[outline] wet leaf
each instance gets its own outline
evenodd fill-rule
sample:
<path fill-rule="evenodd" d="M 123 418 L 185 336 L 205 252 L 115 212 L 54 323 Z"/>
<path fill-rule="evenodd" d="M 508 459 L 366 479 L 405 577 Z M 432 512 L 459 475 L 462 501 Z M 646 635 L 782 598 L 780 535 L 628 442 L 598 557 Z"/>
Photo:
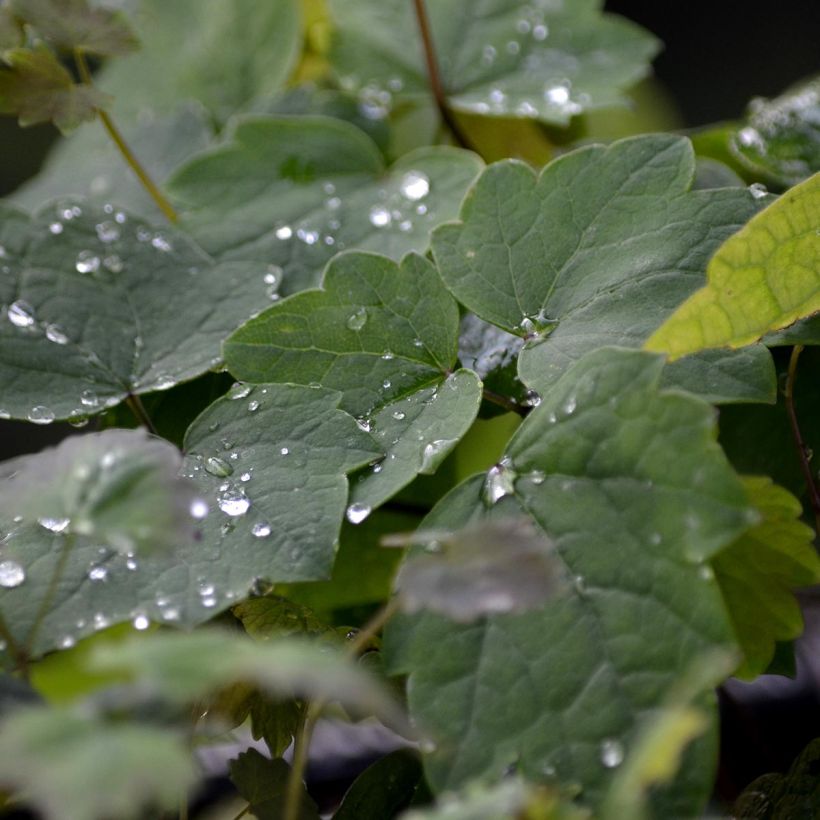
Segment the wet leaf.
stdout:
<path fill-rule="evenodd" d="M 236 605 L 233 610 L 234 615 L 241 621 L 247 633 L 256 639 L 263 640 L 291 635 L 318 636 L 333 632 L 332 628 L 320 620 L 308 607 L 279 596 L 270 595 L 262 597 L 251 598 Z"/>
<path fill-rule="evenodd" d="M 739 232 L 725 241 L 709 262 L 707 284 L 687 299 L 646 342 L 645 349 L 666 352 L 674 359 L 703 349 L 725 347 L 737 348 L 756 342 L 768 332 L 778 330 L 820 311 L 820 235 L 817 228 L 817 214 L 820 210 L 820 172 L 786 193 L 755 217 Z"/>
<path fill-rule="evenodd" d="M 772 100 L 757 98 L 750 103 L 747 120 L 729 136 L 729 148 L 746 170 L 758 177 L 784 188 L 797 184 L 820 170 L 820 75 L 794 86 Z"/>
<path fill-rule="evenodd" d="M 230 762 L 230 776 L 239 793 L 250 804 L 250 813 L 259 820 L 282 820 L 285 798 L 290 768 L 283 759 L 270 760 L 253 749 L 249 749 Z M 316 805 L 306 792 L 302 793 L 298 820 L 318 820 L 319 816 Z"/>
<path fill-rule="evenodd" d="M 582 354 L 609 344 L 639 347 L 679 303 L 701 285 L 709 256 L 761 206 L 745 189 L 690 190 L 694 173 L 694 157 L 688 140 L 668 135 L 650 135 L 618 141 L 608 147 L 594 146 L 578 149 L 549 164 L 538 177 L 524 164 L 508 160 L 488 167 L 466 198 L 459 222 L 440 227 L 434 234 L 433 252 L 445 283 L 460 302 L 485 320 L 526 340 L 518 365 L 520 378 L 531 388 L 543 393 Z M 713 359 L 686 362 L 669 371 L 666 381 L 705 392 L 712 401 L 773 401 L 774 373 L 769 353 L 758 347 L 736 368 L 715 368 Z"/>
<path fill-rule="evenodd" d="M 402 749 L 386 755 L 374 763 L 358 776 L 345 794 L 341 804 L 333 816 L 334 820 L 363 820 L 367 818 L 393 818 L 410 803 L 422 778 L 422 768 L 416 752 Z"/>
<path fill-rule="evenodd" d="M 716 577 L 722 591 L 737 638 L 745 656 L 744 664 L 735 674 L 742 678 L 754 678 L 765 672 L 774 657 L 776 642 L 793 640 L 803 632 L 803 619 L 800 607 L 793 593 L 794 588 L 820 583 L 820 560 L 814 547 L 812 529 L 800 521 L 802 509 L 798 499 L 766 478 L 747 478 L 745 482 L 750 499 L 762 516 L 762 520 L 715 557 L 713 564 Z"/>
<path fill-rule="evenodd" d="M 246 263 L 216 264 L 185 235 L 170 228 L 158 228 L 114 208 L 69 201 L 45 208 L 31 220 L 8 208 L 2 212 L 9 227 L 2 237 L 3 249 L 0 271 L 0 415 L 46 424 L 56 419 L 88 417 L 119 403 L 129 395 L 164 390 L 200 375 L 219 364 L 221 342 L 230 331 L 269 302 L 264 267 Z"/>
<path fill-rule="evenodd" d="M 502 0 L 477 8 L 468 0 L 441 0 L 426 3 L 448 103 L 456 110 L 496 117 L 527 117 L 565 126 L 571 117 L 586 110 L 624 103 L 623 91 L 649 73 L 649 62 L 659 50 L 659 42 L 637 25 L 618 16 L 602 13 L 598 0 L 557 4 L 544 0 L 524 4 L 518 0 Z M 391 105 L 426 96 L 430 91 L 413 4 L 402 0 L 334 0 L 329 4 L 337 26 L 330 58 L 343 87 L 357 90 L 362 100 L 389 110 Z M 406 32 L 406 37 L 396 37 L 396 31 Z"/>
<path fill-rule="evenodd" d="M 481 168 L 480 159 L 468 152 L 441 146 L 421 149 L 406 156 L 386 170 L 376 145 L 363 133 L 348 123 L 323 117 L 257 117 L 240 120 L 226 143 L 189 162 L 170 180 L 170 189 L 182 209 L 184 222 L 207 251 L 224 259 L 251 259 L 282 268 L 282 295 L 317 286 L 322 270 L 333 255 L 346 248 L 383 253 L 397 261 L 409 251 L 426 251 L 431 229 L 456 214 L 463 195 Z"/>
<path fill-rule="evenodd" d="M 203 503 L 193 511 L 205 517 L 199 522 L 202 540 L 188 544 L 178 542 L 169 555 L 119 556 L 90 538 L 78 539 L 33 649 L 34 654 L 71 645 L 81 637 L 123 621 L 131 621 L 137 629 L 146 629 L 151 621 L 188 627 L 205 621 L 247 596 L 252 587 L 263 579 L 274 582 L 328 578 L 347 499 L 346 473 L 379 456 L 373 440 L 359 429 L 351 417 L 337 409 L 339 393 L 289 385 L 270 385 L 257 388 L 241 398 L 224 398 L 211 405 L 192 426 L 186 438 L 183 473 L 192 480 Z M 9 533 L 2 545 L 2 555 L 23 565 L 28 576 L 25 586 L 2 590 L 4 613 L 13 612 L 13 635 L 24 644 L 54 570 L 59 537 L 37 524 L 16 523 L 4 517 L 0 519 L 0 532 Z M 259 402 L 257 410 L 249 410 L 250 402 Z"/>
<path fill-rule="evenodd" d="M 227 364 L 234 375 L 247 380 L 319 384 L 343 392 L 341 408 L 360 418 L 385 454 L 382 460 L 353 483 L 348 518 L 356 524 L 420 473 L 432 473 L 470 427 L 477 412 L 481 394 L 480 383 L 473 373 L 462 370 L 452 373 L 456 361 L 458 334 L 458 309 L 454 299 L 447 293 L 434 267 L 419 255 L 409 254 L 399 264 L 376 254 L 348 253 L 336 257 L 327 268 L 321 289 L 305 291 L 279 302 L 235 332 L 223 345 Z"/>
<path fill-rule="evenodd" d="M 88 0 L 11 0 L 10 5 L 15 14 L 35 29 L 40 36 L 61 50 L 69 51 L 78 50 L 101 56 L 121 56 L 137 49 L 139 44 L 124 15 L 119 11 L 89 5 Z"/>
<path fill-rule="evenodd" d="M 197 531 L 190 509 L 196 498 L 193 484 L 178 477 L 182 459 L 175 447 L 160 439 L 150 437 L 142 430 L 109 430 L 103 432 L 68 438 L 55 448 L 3 462 L 0 468 L 0 519 L 24 526 L 37 523 L 50 535 L 58 534 L 63 538 L 82 536 L 124 554 L 170 548 L 182 541 L 192 541 Z"/>
<path fill-rule="evenodd" d="M 642 721 L 651 719 L 683 665 L 711 650 L 732 646 L 731 628 L 707 561 L 757 520 L 744 490 L 715 441 L 715 418 L 711 407 L 690 395 L 658 389 L 663 360 L 637 351 L 605 349 L 587 355 L 556 382 L 515 433 L 501 462 L 487 473 L 467 480 L 443 499 L 421 528 L 446 531 L 523 517 L 552 540 L 561 563 L 562 588 L 539 609 L 523 615 L 496 615 L 462 627 L 435 615 L 403 616 L 387 626 L 384 649 L 390 672 L 409 674 L 409 707 L 413 718 L 431 737 L 424 767 L 434 791 L 458 788 L 475 777 L 499 778 L 514 761 L 524 777 L 540 780 L 546 773 L 562 784 L 580 786 L 582 803 L 594 807 L 602 798 L 621 760 L 630 752 Z M 659 816 L 695 816 L 711 790 L 715 736 L 710 732 L 687 756 L 681 775 L 657 809 Z"/>
<path fill-rule="evenodd" d="M 452 532 L 420 531 L 406 540 L 422 547 L 407 559 L 400 569 L 396 579 L 396 587 L 403 611 L 410 614 L 425 610 L 438 613 L 460 622 L 470 622 L 486 615 L 501 613 L 520 613 L 540 608 L 557 589 L 561 568 L 549 540 L 527 518 L 485 522 Z"/>
<path fill-rule="evenodd" d="M 0 112 L 16 115 L 22 127 L 51 121 L 62 133 L 68 133 L 84 122 L 96 119 L 98 109 L 109 107 L 110 97 L 93 87 L 75 83 L 68 72 L 47 48 L 41 46 L 35 49 L 15 48 L 3 52 L 2 59 L 6 66 L 0 69 Z"/>
<path fill-rule="evenodd" d="M 191 754 L 182 737 L 171 730 L 145 724 L 109 721 L 76 708 L 62 707 L 41 707 L 18 710 L 3 720 L 0 732 L 0 783 L 18 791 L 26 803 L 32 805 L 48 820 L 98 820 L 102 817 L 138 819 L 146 809 L 161 811 L 175 808 L 181 795 L 198 780 Z"/>

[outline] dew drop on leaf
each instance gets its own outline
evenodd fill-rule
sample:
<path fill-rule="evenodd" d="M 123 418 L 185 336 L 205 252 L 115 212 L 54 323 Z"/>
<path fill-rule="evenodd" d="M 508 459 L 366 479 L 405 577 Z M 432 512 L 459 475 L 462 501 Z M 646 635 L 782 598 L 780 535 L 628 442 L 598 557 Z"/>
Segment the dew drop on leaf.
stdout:
<path fill-rule="evenodd" d="M 47 324 L 45 330 L 46 338 L 55 344 L 64 345 L 68 343 L 68 336 L 65 334 L 60 326 L 56 324 Z"/>
<path fill-rule="evenodd" d="M 108 576 L 108 571 L 106 567 L 100 566 L 96 566 L 91 569 L 88 574 L 89 580 L 96 582 L 105 581 Z"/>
<path fill-rule="evenodd" d="M 83 274 L 94 273 L 99 269 L 100 263 L 100 258 L 92 251 L 88 250 L 84 250 L 79 252 L 75 263 L 75 267 L 78 272 Z"/>
<path fill-rule="evenodd" d="M 148 617 L 143 614 L 138 614 L 140 615 L 135 616 L 132 623 L 134 628 L 139 631 L 143 631 L 147 629 L 151 625 Z"/>
<path fill-rule="evenodd" d="M 369 212 L 369 222 L 375 227 L 387 227 L 392 221 L 392 215 L 388 209 L 381 205 L 374 205 Z"/>
<path fill-rule="evenodd" d="M 32 307 L 26 302 L 22 300 L 17 300 L 9 306 L 7 315 L 10 322 L 17 327 L 24 328 L 31 327 L 34 323 L 34 312 Z"/>
<path fill-rule="evenodd" d="M 507 495 L 511 495 L 514 491 L 514 481 L 517 475 L 511 468 L 511 463 L 505 458 L 488 470 L 483 489 L 484 502 L 489 506 L 493 505 Z"/>
<path fill-rule="evenodd" d="M 0 563 L 0 586 L 6 588 L 14 588 L 19 586 L 25 581 L 26 575 L 24 568 L 18 563 L 12 560 L 5 560 Z"/>
<path fill-rule="evenodd" d="M 92 390 L 88 389 L 81 392 L 80 401 L 83 406 L 91 408 L 96 408 L 99 404 L 99 398 Z"/>
<path fill-rule="evenodd" d="M 356 331 L 360 331 L 365 325 L 367 321 L 367 312 L 364 307 L 360 307 L 349 317 L 346 323 L 349 330 Z"/>
<path fill-rule="evenodd" d="M 615 768 L 623 762 L 624 756 L 624 750 L 622 744 L 618 741 L 614 739 L 606 739 L 601 743 L 600 752 L 600 757 L 601 761 L 606 768 Z"/>
<path fill-rule="evenodd" d="M 27 416 L 29 421 L 36 424 L 45 425 L 52 423 L 55 418 L 55 413 L 48 408 L 42 405 L 37 405 L 30 410 Z"/>
<path fill-rule="evenodd" d="M 258 522 L 253 525 L 251 532 L 253 536 L 260 538 L 268 537 L 271 533 L 271 529 L 270 525 L 266 522 Z"/>
<path fill-rule="evenodd" d="M 208 515 L 209 509 L 207 503 L 201 498 L 196 498 L 190 502 L 189 512 L 192 518 L 196 520 L 202 520 Z"/>
<path fill-rule="evenodd" d="M 232 385 L 227 394 L 228 398 L 232 400 L 238 400 L 246 397 L 251 393 L 252 389 L 251 385 L 245 383 L 237 382 Z"/>
<path fill-rule="evenodd" d="M 347 520 L 354 525 L 362 523 L 371 513 L 371 507 L 367 505 L 359 503 L 354 503 L 349 505 L 346 511 Z"/>
<path fill-rule="evenodd" d="M 107 244 L 115 241 L 120 238 L 120 230 L 117 224 L 112 221 L 105 221 L 96 225 L 95 228 L 97 235 L 100 241 Z"/>
<path fill-rule="evenodd" d="M 217 499 L 220 510 L 227 515 L 233 517 L 243 516 L 250 509 L 251 502 L 242 490 L 234 487 L 221 492 Z"/>
<path fill-rule="evenodd" d="M 70 518 L 62 518 L 42 517 L 38 519 L 38 524 L 44 528 L 54 533 L 61 533 L 66 530 L 70 522 Z"/>
<path fill-rule="evenodd" d="M 412 201 L 417 201 L 423 199 L 430 192 L 430 181 L 426 174 L 419 171 L 410 171 L 403 176 L 400 185 L 400 189 L 403 196 Z"/>

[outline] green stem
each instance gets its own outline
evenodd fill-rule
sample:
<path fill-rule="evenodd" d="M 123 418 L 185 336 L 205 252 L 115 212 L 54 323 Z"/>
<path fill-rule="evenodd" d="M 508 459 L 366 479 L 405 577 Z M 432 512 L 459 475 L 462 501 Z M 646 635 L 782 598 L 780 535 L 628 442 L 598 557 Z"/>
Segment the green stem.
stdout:
<path fill-rule="evenodd" d="M 431 90 L 442 120 L 447 126 L 458 144 L 466 149 L 471 147 L 463 131 L 448 106 L 446 96 L 442 82 L 431 29 L 424 0 L 413 0 L 416 17 L 423 46 L 426 65 Z"/>
<path fill-rule="evenodd" d="M 126 142 L 110 116 L 105 110 L 100 108 L 97 113 L 106 131 L 133 172 L 157 206 L 171 223 L 178 222 L 178 216 L 173 207 L 148 174 Z M 93 82 L 89 68 L 82 49 L 76 48 L 74 52 L 75 61 L 81 79 L 84 84 L 91 86 Z"/>
<path fill-rule="evenodd" d="M 239 820 L 243 817 L 249 812 L 251 808 L 250 804 L 247 804 L 232 820 Z"/>
<path fill-rule="evenodd" d="M 784 392 L 786 408 L 790 423 L 793 440 L 796 448 L 808 495 L 814 513 L 816 534 L 820 535 L 820 493 L 813 477 L 810 461 L 810 453 L 804 442 L 798 421 L 794 401 L 794 391 L 798 361 L 803 349 L 803 345 L 796 345 L 792 350 L 788 368 L 787 378 Z"/>
<path fill-rule="evenodd" d="M 510 412 L 514 412 L 523 417 L 526 417 L 532 408 L 526 407 L 511 399 L 488 389 L 485 387 L 482 392 L 483 398 L 492 403 Z"/>
<path fill-rule="evenodd" d="M 297 820 L 300 808 L 304 776 L 307 764 L 310 743 L 315 726 L 326 703 L 323 698 L 311 702 L 308 706 L 304 722 L 294 741 L 294 748 L 292 764 L 286 788 L 283 820 Z M 346 648 L 345 654 L 351 658 L 355 658 L 364 651 L 372 640 L 399 608 L 399 598 L 396 596 L 386 603 L 356 635 Z"/>
<path fill-rule="evenodd" d="M 75 542 L 73 532 L 65 535 L 57 563 L 51 577 L 25 644 L 25 652 L 27 656 L 31 655 L 38 633 L 43 621 L 50 610 L 54 595 L 65 571 L 69 557 Z"/>
<path fill-rule="evenodd" d="M 126 400 L 127 405 L 139 423 L 154 435 L 159 435 L 148 413 L 138 395 L 130 394 Z"/>

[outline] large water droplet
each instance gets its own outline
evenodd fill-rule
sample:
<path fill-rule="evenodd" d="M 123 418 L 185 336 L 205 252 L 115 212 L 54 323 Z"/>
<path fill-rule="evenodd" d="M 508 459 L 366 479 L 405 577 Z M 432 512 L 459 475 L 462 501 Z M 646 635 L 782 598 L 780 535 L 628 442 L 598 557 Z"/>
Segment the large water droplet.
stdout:
<path fill-rule="evenodd" d="M 82 250 L 78 255 L 76 259 L 75 266 L 76 270 L 80 273 L 86 274 L 95 272 L 99 269 L 100 263 L 100 258 L 93 251 L 87 250 Z"/>
<path fill-rule="evenodd" d="M 24 328 L 34 325 L 34 310 L 28 303 L 22 300 L 17 300 L 8 307 L 8 318 L 11 323 L 17 327 Z"/>
<path fill-rule="evenodd" d="M 240 488 L 233 487 L 221 492 L 217 499 L 220 510 L 228 516 L 235 517 L 244 515 L 248 510 L 251 504 L 250 500 Z"/>
<path fill-rule="evenodd" d="M 287 225 L 278 227 L 275 231 L 275 235 L 278 239 L 283 240 L 287 240 L 291 238 L 293 233 L 292 228 Z"/>
<path fill-rule="evenodd" d="M 204 464 L 206 471 L 212 475 L 219 477 L 226 477 L 231 475 L 234 471 L 233 466 L 228 462 L 218 457 L 213 456 L 206 459 Z"/>
<path fill-rule="evenodd" d="M 52 423 L 55 418 L 55 413 L 47 407 L 39 405 L 32 408 L 27 415 L 29 421 L 36 424 L 45 425 Z"/>
<path fill-rule="evenodd" d="M 606 768 L 615 768 L 623 762 L 624 758 L 624 749 L 622 745 L 618 740 L 612 739 L 606 739 L 601 743 L 600 750 L 600 757 L 601 761 Z"/>
<path fill-rule="evenodd" d="M 514 483 L 516 476 L 509 459 L 505 458 L 488 470 L 483 489 L 483 497 L 486 505 L 493 505 L 506 496 L 514 493 Z"/>
<path fill-rule="evenodd" d="M 26 575 L 24 568 L 18 563 L 12 560 L 5 560 L 0 563 L 0 586 L 7 588 L 14 588 L 19 586 L 25 581 Z"/>
<path fill-rule="evenodd" d="M 386 227 L 392 222 L 392 215 L 388 209 L 381 205 L 374 205 L 369 212 L 369 220 L 372 225 L 376 227 Z"/>
<path fill-rule="evenodd" d="M 359 307 L 347 320 L 346 324 L 348 328 L 353 331 L 360 331 L 365 325 L 367 321 L 367 310 L 363 307 Z"/>
<path fill-rule="evenodd" d="M 146 615 L 142 614 L 137 614 L 139 615 L 135 616 L 132 623 L 134 628 L 139 631 L 147 630 L 150 625 L 150 621 Z"/>
<path fill-rule="evenodd" d="M 430 187 L 430 181 L 426 174 L 419 171 L 410 171 L 403 176 L 400 185 L 400 189 L 403 196 L 412 201 L 422 200 L 429 193 Z"/>
<path fill-rule="evenodd" d="M 245 383 L 237 382 L 232 385 L 227 394 L 227 397 L 231 400 L 238 400 L 246 397 L 252 392 L 252 386 Z"/>
<path fill-rule="evenodd" d="M 70 523 L 70 518 L 63 518 L 43 517 L 38 519 L 38 523 L 46 529 L 54 533 L 63 533 Z"/>
<path fill-rule="evenodd" d="M 346 509 L 346 516 L 349 522 L 353 524 L 360 524 L 371 514 L 371 508 L 365 504 L 357 503 L 353 503 Z"/>

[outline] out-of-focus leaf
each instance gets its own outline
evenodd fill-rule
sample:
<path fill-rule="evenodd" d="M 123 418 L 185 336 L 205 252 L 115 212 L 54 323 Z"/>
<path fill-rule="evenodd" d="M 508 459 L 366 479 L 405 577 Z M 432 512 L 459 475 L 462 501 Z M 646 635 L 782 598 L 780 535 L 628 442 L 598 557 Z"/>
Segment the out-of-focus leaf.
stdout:
<path fill-rule="evenodd" d="M 7 66 L 0 69 L 0 112 L 17 115 L 21 127 L 29 126 L 45 122 L 52 122 L 62 133 L 68 133 L 84 122 L 96 119 L 98 109 L 109 107 L 110 101 L 108 96 L 92 86 L 75 83 L 68 72 L 47 48 L 42 46 L 34 49 L 14 48 L 3 52 L 2 59 Z"/>

